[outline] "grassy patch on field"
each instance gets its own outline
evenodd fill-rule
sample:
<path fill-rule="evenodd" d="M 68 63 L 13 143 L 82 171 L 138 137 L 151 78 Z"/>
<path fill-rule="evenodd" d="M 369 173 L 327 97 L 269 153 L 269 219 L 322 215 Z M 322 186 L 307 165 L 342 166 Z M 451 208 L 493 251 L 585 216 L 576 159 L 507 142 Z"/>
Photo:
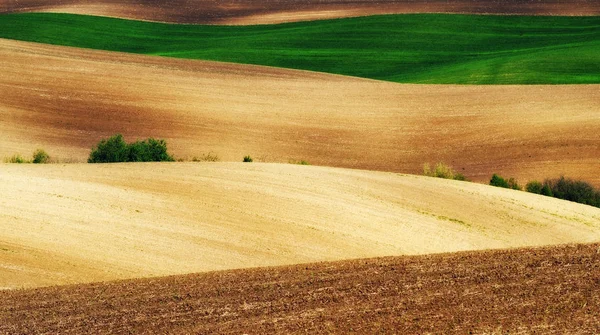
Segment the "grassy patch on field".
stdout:
<path fill-rule="evenodd" d="M 0 37 L 62 45 L 174 57 L 223 61 L 310 70 L 407 83 L 518 84 L 600 83 L 600 17 L 481 16 L 475 15 L 423 14 L 388 15 L 270 25 L 235 26 L 177 25 L 68 14 L 42 13 L 0 15 Z"/>

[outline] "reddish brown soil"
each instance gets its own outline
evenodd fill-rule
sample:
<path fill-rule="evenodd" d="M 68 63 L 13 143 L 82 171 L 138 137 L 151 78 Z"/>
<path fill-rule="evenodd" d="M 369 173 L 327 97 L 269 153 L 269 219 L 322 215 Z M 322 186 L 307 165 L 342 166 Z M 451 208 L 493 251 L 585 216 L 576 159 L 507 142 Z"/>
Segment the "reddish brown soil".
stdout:
<path fill-rule="evenodd" d="M 228 0 L 222 1 L 200 0 L 106 0 L 97 1 L 77 0 L 4 0 L 0 6 L 0 12 L 48 11 L 111 16 L 136 19 L 183 23 L 232 24 L 249 24 L 272 23 L 379 14 L 431 12 L 457 13 L 497 14 L 550 15 L 600 15 L 600 1 L 594 0 L 431 0 L 384 0 L 380 1 L 366 0 L 277 0 L 270 1 L 254 0 Z"/>
<path fill-rule="evenodd" d="M 60 333 L 64 334 L 97 333 L 140 334 L 144 333 L 223 334 L 355 333 L 360 334 L 388 333 L 411 334 L 439 333 L 452 334 L 597 334 L 600 330 L 600 244 L 594 244 L 500 251 L 471 252 L 410 257 L 385 258 L 211 273 L 108 283 L 0 292 L 0 333 L 23 334 Z"/>
<path fill-rule="evenodd" d="M 305 160 L 311 164 L 420 174 L 424 163 L 446 162 L 475 181 L 488 181 L 493 173 L 516 177 L 520 182 L 564 175 L 586 180 L 600 186 L 598 171 L 600 152 L 600 85 L 501 86 L 406 85 L 310 72 L 222 63 L 183 60 L 86 50 L 4 40 L 0 41 L 0 159 L 18 153 L 28 157 L 38 146 L 62 161 L 85 161 L 93 145 L 103 138 L 122 132 L 129 141 L 152 136 L 167 139 L 169 148 L 177 157 L 190 158 L 213 151 L 224 161 L 239 161 L 248 154 L 261 161 L 282 162 Z"/>

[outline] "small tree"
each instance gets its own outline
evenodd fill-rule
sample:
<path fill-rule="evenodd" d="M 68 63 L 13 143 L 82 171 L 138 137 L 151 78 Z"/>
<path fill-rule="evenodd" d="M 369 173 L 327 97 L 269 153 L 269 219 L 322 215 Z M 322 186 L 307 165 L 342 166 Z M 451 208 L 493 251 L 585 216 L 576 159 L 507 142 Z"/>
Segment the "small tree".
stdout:
<path fill-rule="evenodd" d="M 251 156 L 247 155 L 243 158 L 243 162 L 253 162 L 253 158 L 252 160 Z"/>

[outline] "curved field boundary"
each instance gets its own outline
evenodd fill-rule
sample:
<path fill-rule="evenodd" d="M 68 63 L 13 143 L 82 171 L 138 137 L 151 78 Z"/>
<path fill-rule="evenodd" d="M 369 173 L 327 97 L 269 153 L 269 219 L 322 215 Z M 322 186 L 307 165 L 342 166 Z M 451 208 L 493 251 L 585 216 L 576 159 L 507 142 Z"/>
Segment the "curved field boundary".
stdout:
<path fill-rule="evenodd" d="M 0 4 L 0 12 L 20 12 L 41 11 L 108 16 L 144 20 L 181 23 L 222 24 L 246 25 L 251 24 L 269 24 L 285 22 L 301 21 L 384 14 L 417 13 L 455 13 L 537 15 L 600 15 L 600 3 L 594 0 L 546 0 L 542 1 L 522 0 L 413 0 L 409 1 L 387 0 L 372 1 L 368 0 L 272 0 L 268 1 L 256 0 L 222 0 L 218 1 L 200 0 L 101 0 L 97 1 L 77 0 L 8 0 Z"/>
<path fill-rule="evenodd" d="M 241 270 L 110 283 L 0 292 L 0 332 L 25 334 L 86 332 L 99 333 L 257 333 L 280 334 L 307 333 L 388 333 L 421 334 L 431 333 L 458 334 L 540 333 L 547 334 L 594 334 L 600 327 L 598 316 L 600 312 L 600 245 L 595 244 L 420 256 L 372 259 L 246 270 Z"/>
<path fill-rule="evenodd" d="M 472 183 L 409 175 L 284 164 L 233 163 L 130 163 L 132 164 L 0 165 L 0 194 L 11 194 L 0 202 L 0 288 L 30 287 L 241 268 L 372 257 L 600 241 L 600 209 L 547 197 Z"/>
<path fill-rule="evenodd" d="M 248 27 L 176 25 L 67 14 L 28 13 L 0 15 L 0 37 L 28 41 L 87 48 L 184 58 L 221 61 L 308 70 L 405 83 L 458 84 L 573 84 L 600 83 L 600 17 L 541 17 L 422 14 L 391 15 Z"/>
<path fill-rule="evenodd" d="M 169 150 L 178 158 L 189 159 L 213 152 L 224 161 L 241 161 L 245 155 L 251 155 L 255 160 L 274 162 L 307 161 L 311 164 L 420 174 L 424 163 L 445 162 L 473 180 L 487 183 L 493 173 L 517 178 L 522 185 L 531 180 L 565 176 L 586 180 L 600 187 L 598 171 L 600 152 L 600 85 L 532 86 L 505 86 L 405 85 L 302 71 L 222 63 L 182 60 L 87 50 L 4 40 L 0 40 L 0 153 L 0 160 L 18 153 L 28 157 L 39 147 L 61 162 L 86 161 L 91 150 L 101 139 L 121 132 L 129 142 L 150 137 L 166 138 Z"/>

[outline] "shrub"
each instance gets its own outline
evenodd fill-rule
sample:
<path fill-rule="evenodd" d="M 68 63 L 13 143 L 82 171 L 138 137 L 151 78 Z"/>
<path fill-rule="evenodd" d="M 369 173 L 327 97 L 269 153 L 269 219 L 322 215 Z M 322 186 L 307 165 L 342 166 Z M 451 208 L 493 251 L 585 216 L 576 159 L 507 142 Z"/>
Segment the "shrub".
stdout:
<path fill-rule="evenodd" d="M 16 154 L 11 157 L 6 159 L 5 160 L 6 163 L 18 163 L 16 164 L 28 163 L 27 161 L 23 159 L 23 158 L 20 154 Z"/>
<path fill-rule="evenodd" d="M 128 156 L 128 162 L 151 162 L 170 161 L 174 161 L 173 157 L 170 156 L 167 152 L 166 142 L 163 139 L 159 140 L 151 138 L 143 141 L 139 141 L 129 144 L 128 147 L 129 151 Z"/>
<path fill-rule="evenodd" d="M 307 161 L 303 160 L 297 161 L 293 160 L 289 160 L 290 165 L 291 164 L 304 165 L 312 165 Z"/>
<path fill-rule="evenodd" d="M 158 140 L 151 138 L 143 141 L 139 141 L 129 144 L 126 143 L 121 134 L 117 134 L 107 139 L 100 141 L 96 148 L 93 148 L 87 163 L 103 163 L 126 162 L 138 162 L 161 161 L 174 161 L 173 157 L 168 154 L 165 140 Z"/>
<path fill-rule="evenodd" d="M 451 179 L 465 181 L 467 180 L 463 174 L 455 172 L 451 167 L 445 164 L 440 162 L 441 163 L 437 163 L 434 170 L 431 169 L 428 163 L 425 163 L 423 167 L 423 174 L 426 176 L 441 178 L 446 179 Z"/>
<path fill-rule="evenodd" d="M 248 155 L 243 158 L 243 162 L 253 162 L 253 159 Z"/>
<path fill-rule="evenodd" d="M 541 190 L 540 194 L 543 195 L 553 197 L 554 195 L 549 185 L 548 184 L 544 184 Z"/>
<path fill-rule="evenodd" d="M 518 183 L 515 178 L 511 178 L 513 177 L 509 178 L 507 182 L 509 187 L 510 188 L 516 190 L 522 190 L 522 188 Z"/>
<path fill-rule="evenodd" d="M 508 183 L 505 179 L 500 176 L 494 173 L 490 181 L 490 185 L 498 187 L 507 188 L 509 188 L 509 184 Z"/>
<path fill-rule="evenodd" d="M 544 186 L 541 182 L 537 181 L 532 181 L 528 183 L 527 183 L 525 188 L 527 192 L 538 194 L 541 194 Z"/>
<path fill-rule="evenodd" d="M 459 173 L 455 173 L 453 178 L 454 180 L 463 181 L 468 181 L 468 180 L 463 174 Z"/>
<path fill-rule="evenodd" d="M 49 159 L 49 155 L 42 149 L 37 149 L 33 154 L 33 158 L 32 162 L 35 164 L 44 164 L 48 163 Z"/>
<path fill-rule="evenodd" d="M 194 162 L 216 162 L 220 161 L 220 159 L 218 155 L 212 152 L 210 152 L 208 153 L 203 155 L 199 157 L 193 157 L 192 160 Z"/>

